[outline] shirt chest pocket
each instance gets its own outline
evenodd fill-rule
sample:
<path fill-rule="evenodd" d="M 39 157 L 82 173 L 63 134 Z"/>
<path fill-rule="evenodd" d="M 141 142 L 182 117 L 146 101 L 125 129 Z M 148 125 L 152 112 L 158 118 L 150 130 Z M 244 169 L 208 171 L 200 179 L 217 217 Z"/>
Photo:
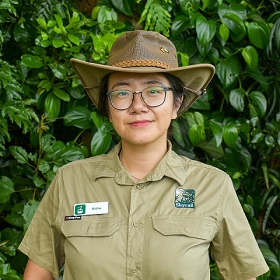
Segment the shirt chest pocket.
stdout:
<path fill-rule="evenodd" d="M 162 216 L 156 216 L 152 217 L 153 228 L 160 233 L 165 236 L 184 236 L 198 239 L 207 240 L 212 240 L 216 233 L 217 229 L 216 224 L 214 219 L 201 217 L 189 216 L 180 216 L 164 215 Z"/>
<path fill-rule="evenodd" d="M 120 229 L 121 219 L 122 218 L 116 217 L 108 217 L 100 219 L 89 219 L 86 217 L 85 221 L 82 216 L 82 219 L 78 221 L 68 221 L 64 222 L 64 224 L 62 228 L 63 233 L 66 238 L 77 237 L 104 237 L 113 235 L 116 232 Z"/>
<path fill-rule="evenodd" d="M 65 262 L 70 267 L 73 269 L 83 267 L 91 268 L 94 271 L 98 272 L 102 267 L 101 272 L 105 263 L 114 263 L 115 252 L 120 253 L 123 247 L 121 232 L 121 223 L 122 219 L 118 217 L 103 217 L 105 218 L 89 217 L 83 216 L 81 220 L 73 221 L 65 221 L 62 227 L 62 232 L 65 238 L 64 244 Z M 72 279 L 80 279 L 80 275 Z M 92 278 L 100 279 L 97 277 L 90 277 Z"/>

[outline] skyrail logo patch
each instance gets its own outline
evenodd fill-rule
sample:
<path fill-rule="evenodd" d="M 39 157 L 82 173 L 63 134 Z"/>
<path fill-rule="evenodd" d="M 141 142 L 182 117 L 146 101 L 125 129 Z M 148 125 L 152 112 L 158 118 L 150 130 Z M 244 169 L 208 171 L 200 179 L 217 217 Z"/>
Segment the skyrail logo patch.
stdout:
<path fill-rule="evenodd" d="M 174 201 L 176 209 L 177 208 L 195 208 L 195 190 L 191 189 L 176 188 L 175 195 L 175 201 Z"/>

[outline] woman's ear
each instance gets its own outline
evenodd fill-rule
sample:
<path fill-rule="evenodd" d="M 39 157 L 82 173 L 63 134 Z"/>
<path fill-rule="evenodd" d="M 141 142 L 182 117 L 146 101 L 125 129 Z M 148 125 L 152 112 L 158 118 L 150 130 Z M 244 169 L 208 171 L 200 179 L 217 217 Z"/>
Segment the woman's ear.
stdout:
<path fill-rule="evenodd" d="M 183 98 L 183 96 L 179 97 L 176 97 L 176 98 L 174 106 L 174 111 L 176 112 L 176 116 L 173 117 L 173 119 L 176 119 L 178 116 L 178 114 L 177 114 L 180 108 L 183 101 L 184 96 Z"/>
<path fill-rule="evenodd" d="M 183 102 L 184 97 L 182 96 L 178 97 L 177 96 L 175 103 L 175 108 L 177 112 L 178 112 L 178 111 L 180 108 Z"/>

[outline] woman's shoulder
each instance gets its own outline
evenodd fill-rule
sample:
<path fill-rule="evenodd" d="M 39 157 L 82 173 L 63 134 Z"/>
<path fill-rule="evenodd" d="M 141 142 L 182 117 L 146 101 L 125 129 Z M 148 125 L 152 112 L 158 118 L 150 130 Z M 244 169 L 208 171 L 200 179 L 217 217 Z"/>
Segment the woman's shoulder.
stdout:
<path fill-rule="evenodd" d="M 189 157 L 182 155 L 180 155 L 175 152 L 173 152 L 172 158 L 181 166 L 186 170 L 189 169 L 193 169 L 197 171 L 200 170 L 200 171 L 211 172 L 219 174 L 223 176 L 228 176 L 228 174 L 219 168 L 209 164 L 193 159 L 190 159 Z"/>
<path fill-rule="evenodd" d="M 101 165 L 108 166 L 106 167 L 112 166 L 113 168 L 114 164 L 114 152 L 111 150 L 109 153 L 105 154 L 98 155 L 96 156 L 92 156 L 87 158 L 74 161 L 66 164 L 59 168 L 63 172 L 68 172 L 74 169 L 85 169 L 89 168 L 92 170 L 97 167 Z"/>

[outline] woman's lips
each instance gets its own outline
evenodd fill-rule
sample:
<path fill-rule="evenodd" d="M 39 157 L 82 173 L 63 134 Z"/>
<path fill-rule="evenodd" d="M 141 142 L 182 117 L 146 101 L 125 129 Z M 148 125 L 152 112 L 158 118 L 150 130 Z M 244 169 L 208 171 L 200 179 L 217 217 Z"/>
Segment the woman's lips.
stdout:
<path fill-rule="evenodd" d="M 138 127 L 150 125 L 149 124 L 152 122 L 148 120 L 142 120 L 140 121 L 135 121 L 129 124 L 132 126 Z"/>

